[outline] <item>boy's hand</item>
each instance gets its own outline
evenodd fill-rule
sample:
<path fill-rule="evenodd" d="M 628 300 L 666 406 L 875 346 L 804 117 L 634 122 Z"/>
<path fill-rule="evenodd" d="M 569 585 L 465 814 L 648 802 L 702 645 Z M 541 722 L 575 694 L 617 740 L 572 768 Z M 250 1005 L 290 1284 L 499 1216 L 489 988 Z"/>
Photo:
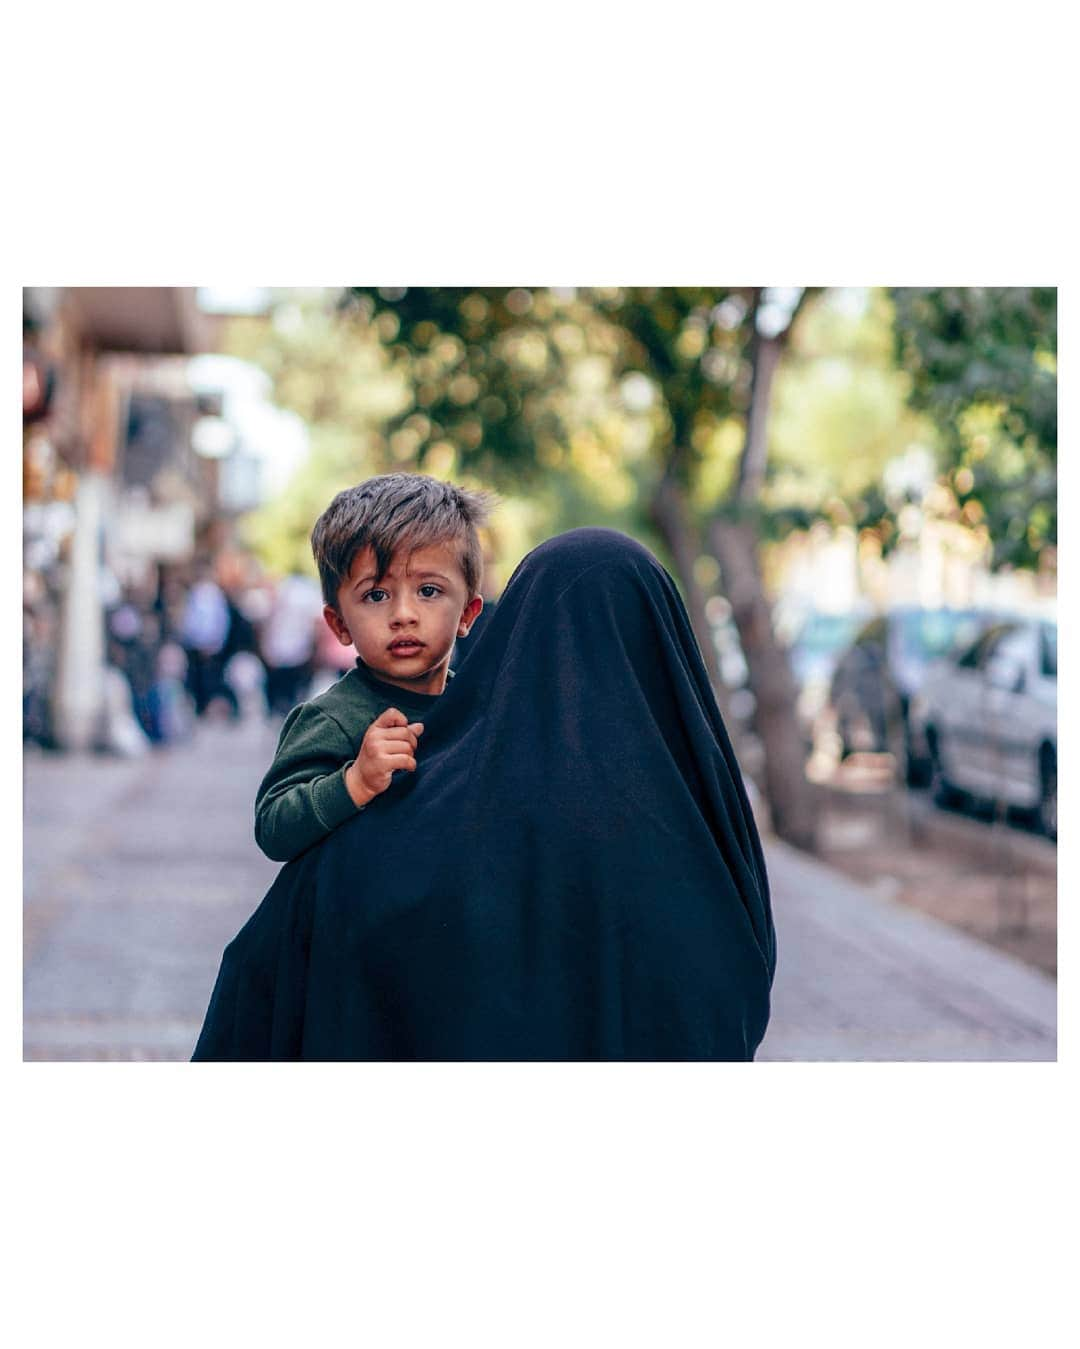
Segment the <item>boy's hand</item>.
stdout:
<path fill-rule="evenodd" d="M 357 757 L 345 772 L 345 783 L 350 796 L 356 806 L 361 807 L 388 788 L 394 772 L 399 770 L 416 771 L 415 753 L 419 737 L 424 728 L 422 723 L 408 723 L 407 718 L 395 708 L 388 708 L 367 729 Z"/>

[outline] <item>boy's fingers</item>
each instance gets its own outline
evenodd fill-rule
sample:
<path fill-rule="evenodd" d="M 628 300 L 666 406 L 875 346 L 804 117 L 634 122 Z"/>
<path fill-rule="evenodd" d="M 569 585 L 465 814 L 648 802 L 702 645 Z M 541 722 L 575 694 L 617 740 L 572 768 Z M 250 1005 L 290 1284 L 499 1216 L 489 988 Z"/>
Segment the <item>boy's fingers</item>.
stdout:
<path fill-rule="evenodd" d="M 388 727 L 405 726 L 408 724 L 407 719 L 398 709 L 391 707 L 385 710 L 378 718 L 376 718 L 373 724 L 380 727 Z"/>
<path fill-rule="evenodd" d="M 387 767 L 395 771 L 399 769 L 406 769 L 409 771 L 414 771 L 416 767 L 416 760 L 412 755 L 404 754 L 395 754 L 397 755 L 388 756 L 384 762 Z"/>
<path fill-rule="evenodd" d="M 380 742 L 385 749 L 392 751 L 398 747 L 404 745 L 411 749 L 415 749 L 417 744 L 417 736 L 407 727 L 395 727 L 387 730 L 380 737 Z"/>
<path fill-rule="evenodd" d="M 408 729 L 418 736 L 422 734 L 424 730 L 424 724 L 418 722 L 416 723 L 410 723 Z"/>

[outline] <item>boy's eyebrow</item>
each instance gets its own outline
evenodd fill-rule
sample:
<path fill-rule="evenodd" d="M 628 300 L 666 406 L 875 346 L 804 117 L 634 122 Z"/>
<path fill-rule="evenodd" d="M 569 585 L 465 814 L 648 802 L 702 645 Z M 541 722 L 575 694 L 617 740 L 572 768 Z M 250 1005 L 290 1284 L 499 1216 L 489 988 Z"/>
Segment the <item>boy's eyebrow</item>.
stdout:
<path fill-rule="evenodd" d="M 431 571 L 426 571 L 412 574 L 415 579 L 420 580 L 428 578 L 438 579 L 448 583 L 448 578 L 443 574 Z M 354 586 L 354 589 L 373 581 L 381 580 L 373 574 L 358 579 Z"/>

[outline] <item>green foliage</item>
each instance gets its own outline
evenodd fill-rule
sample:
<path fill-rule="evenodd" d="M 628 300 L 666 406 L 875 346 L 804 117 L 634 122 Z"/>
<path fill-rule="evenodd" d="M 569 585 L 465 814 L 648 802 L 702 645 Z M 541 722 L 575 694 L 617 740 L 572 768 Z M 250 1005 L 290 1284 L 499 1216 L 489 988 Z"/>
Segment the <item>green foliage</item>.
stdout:
<path fill-rule="evenodd" d="M 360 329 L 378 334 L 409 395 L 406 404 L 387 424 L 393 458 L 431 472 L 457 471 L 478 476 L 499 486 L 533 484 L 549 469 L 562 466 L 561 456 L 574 430 L 602 423 L 605 414 L 619 411 L 611 395 L 611 339 L 607 328 L 578 297 L 544 290 L 463 288 L 351 288 L 341 311 Z"/>
<path fill-rule="evenodd" d="M 931 416 L 941 432 L 946 476 L 965 519 L 986 529 L 993 543 L 995 566 L 1037 567 L 1047 549 L 1056 546 L 1057 350 L 1056 290 L 1052 288 L 905 288 L 891 292 L 896 309 L 896 355 L 911 378 L 911 404 Z"/>
<path fill-rule="evenodd" d="M 500 487 L 530 494 L 549 530 L 590 522 L 622 528 L 659 547 L 649 511 L 656 482 L 664 472 L 681 482 L 703 506 L 727 493 L 742 437 L 740 420 L 749 399 L 750 289 L 677 288 L 508 289 L 352 288 L 342 306 L 358 323 L 381 331 L 396 367 L 413 389 L 414 404 L 390 421 L 389 440 L 409 434 L 402 446 L 421 470 L 471 472 Z M 433 466 L 431 456 L 438 447 L 448 456 Z"/>
<path fill-rule="evenodd" d="M 573 293 L 447 289 L 349 290 L 335 308 L 312 296 L 277 308 L 272 320 L 235 320 L 225 342 L 232 355 L 254 361 L 271 375 L 276 401 L 303 417 L 311 432 L 312 453 L 281 497 L 263 506 L 246 524 L 246 540 L 274 570 L 307 564 L 309 528 L 334 492 L 373 473 L 406 467 L 461 482 L 494 486 L 505 499 L 494 520 L 502 551 L 522 553 L 547 534 L 581 523 L 604 523 L 638 533 L 648 529 L 638 510 L 638 473 L 653 441 L 656 409 L 627 407 L 613 374 L 617 343 L 610 323 Z"/>
<path fill-rule="evenodd" d="M 410 288 L 404 291 L 353 288 L 346 308 L 362 322 L 384 330 L 399 369 L 407 372 L 423 417 L 416 452 L 421 457 L 434 436 L 447 436 L 456 447 L 460 464 L 496 480 L 509 474 L 515 482 L 537 478 L 546 469 L 567 467 L 576 434 L 593 437 L 600 452 L 593 477 L 617 474 L 620 459 L 642 460 L 646 449 L 678 457 L 683 476 L 688 476 L 718 424 L 747 404 L 750 368 L 745 364 L 747 299 L 745 293 L 705 288 L 602 288 L 577 291 Z M 622 382 L 635 373 L 649 385 L 637 411 Z"/>
<path fill-rule="evenodd" d="M 658 421 L 653 390 L 639 407 L 625 397 L 620 381 L 623 334 L 590 295 L 572 290 L 465 288 L 351 288 L 341 310 L 357 324 L 381 333 L 394 365 L 412 391 L 412 401 L 386 424 L 390 447 L 400 446 L 401 460 L 427 472 L 478 479 L 506 494 L 528 495 L 539 535 L 588 523 L 601 523 L 646 536 L 652 535 L 642 504 L 642 480 L 649 475 L 648 453 L 656 437 Z"/>
<path fill-rule="evenodd" d="M 657 447 L 686 487 L 690 485 L 718 426 L 735 415 L 744 415 L 749 403 L 751 370 L 747 358 L 751 334 L 747 320 L 752 293 L 745 288 L 633 287 L 591 292 L 595 305 L 618 327 L 623 368 L 641 372 L 653 382 L 665 413 Z"/>
<path fill-rule="evenodd" d="M 230 354 L 257 364 L 271 376 L 276 403 L 302 416 L 309 429 L 311 453 L 290 481 L 287 490 L 244 519 L 243 538 L 271 571 L 281 574 L 294 570 L 315 574 L 308 540 L 314 521 L 337 491 L 388 467 L 389 459 L 383 427 L 408 401 L 407 389 L 391 364 L 377 333 L 343 320 L 320 297 L 294 297 L 276 308 L 271 318 L 235 318 L 226 329 L 223 345 Z"/>
<path fill-rule="evenodd" d="M 939 441 L 933 420 L 909 406 L 911 376 L 897 367 L 894 356 L 894 313 L 888 295 L 879 289 L 823 291 L 807 304 L 776 377 L 769 426 L 769 467 L 758 521 L 764 538 L 776 540 L 821 520 L 875 533 L 886 553 L 898 542 L 897 513 L 911 500 L 919 501 L 922 493 L 885 486 L 890 466 L 915 450 L 932 462 Z"/>
<path fill-rule="evenodd" d="M 272 320 L 237 320 L 228 347 L 270 372 L 278 402 L 301 415 L 311 428 L 312 453 L 283 496 L 252 519 L 248 536 L 271 565 L 306 565 L 310 524 L 335 491 L 373 473 L 401 467 L 497 488 L 523 550 L 542 535 L 583 523 L 610 523 L 658 546 L 648 506 L 661 474 L 677 480 L 699 517 L 730 507 L 750 399 L 756 338 L 754 320 L 798 294 L 739 288 L 349 288 L 335 306 L 308 295 L 280 305 Z M 1056 345 L 1052 292 L 874 291 L 812 293 L 799 313 L 773 386 L 767 478 L 759 501 L 744 505 L 768 539 L 823 518 L 875 529 L 888 547 L 903 499 L 885 488 L 885 467 L 916 445 L 937 451 L 962 524 L 991 530 L 1001 560 L 1033 559 L 1055 535 Z"/>
<path fill-rule="evenodd" d="M 770 477 L 766 493 L 769 506 L 776 511 L 799 509 L 815 514 L 834 498 L 853 505 L 879 488 L 887 464 L 914 444 L 931 442 L 934 433 L 927 420 L 909 410 L 906 404 L 910 381 L 891 361 L 891 311 L 882 294 L 867 295 L 865 308 L 852 309 L 842 296 L 826 292 L 809 306 L 775 382 L 769 432 Z"/>

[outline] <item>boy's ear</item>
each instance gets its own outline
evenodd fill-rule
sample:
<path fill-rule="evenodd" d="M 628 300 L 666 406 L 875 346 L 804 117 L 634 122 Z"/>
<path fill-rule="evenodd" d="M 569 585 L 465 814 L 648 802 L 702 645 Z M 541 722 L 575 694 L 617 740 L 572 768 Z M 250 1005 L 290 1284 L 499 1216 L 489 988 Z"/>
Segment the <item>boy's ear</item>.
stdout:
<path fill-rule="evenodd" d="M 458 627 L 458 636 L 463 637 L 467 635 L 473 623 L 483 608 L 483 599 L 479 595 L 470 600 L 464 609 Z"/>
<path fill-rule="evenodd" d="M 333 606 L 325 605 L 323 611 L 323 618 L 340 643 L 344 646 L 349 646 L 353 644 L 353 640 L 348 628 L 337 610 Z"/>

